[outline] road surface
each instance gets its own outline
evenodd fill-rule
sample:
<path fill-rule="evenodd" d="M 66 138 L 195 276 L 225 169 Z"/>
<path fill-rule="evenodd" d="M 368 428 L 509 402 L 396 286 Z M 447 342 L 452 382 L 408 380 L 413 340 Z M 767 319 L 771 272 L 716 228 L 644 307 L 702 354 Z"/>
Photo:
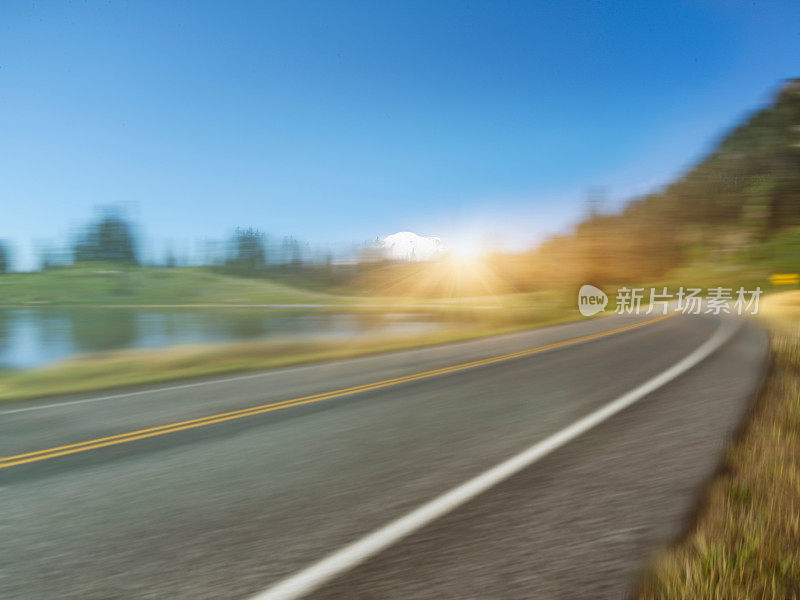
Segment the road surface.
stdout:
<path fill-rule="evenodd" d="M 725 442 L 741 423 L 763 378 L 767 356 L 767 337 L 753 322 L 708 316 L 612 317 L 450 345 L 272 371 L 90 395 L 43 400 L 0 406 L 0 532 L 0 599 L 229 599 L 294 597 L 327 598 L 616 598 L 628 596 L 654 553 L 681 533 L 705 484 L 718 467 Z M 422 508 L 456 499 L 436 516 L 387 533 L 387 524 L 417 519 Z M 312 566 L 327 557 L 339 566 L 322 577 Z M 490 481 L 509 460 L 521 456 L 527 461 Z M 465 484 L 486 483 L 485 489 L 465 495 Z M 358 553 L 378 537 L 384 545 Z"/>

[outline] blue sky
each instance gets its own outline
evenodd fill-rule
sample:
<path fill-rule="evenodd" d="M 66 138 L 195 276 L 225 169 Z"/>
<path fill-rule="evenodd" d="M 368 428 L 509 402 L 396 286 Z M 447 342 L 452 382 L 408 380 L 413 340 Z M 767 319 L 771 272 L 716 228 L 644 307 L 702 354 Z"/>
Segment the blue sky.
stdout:
<path fill-rule="evenodd" d="M 468 235 L 491 238 L 521 248 L 577 220 L 588 188 L 601 185 L 611 206 L 664 184 L 702 155 L 725 130 L 769 99 L 783 78 L 800 75 L 800 3 L 714 2 L 277 2 L 0 2 L 0 238 L 10 240 L 21 268 L 34 267 L 36 247 L 47 241 L 62 243 L 102 205 L 121 204 L 132 214 L 156 255 L 169 239 L 180 252 L 192 253 L 197 239 L 223 239 L 235 226 L 255 226 L 275 235 L 291 234 L 320 245 L 341 245 L 403 230 L 452 238 Z"/>

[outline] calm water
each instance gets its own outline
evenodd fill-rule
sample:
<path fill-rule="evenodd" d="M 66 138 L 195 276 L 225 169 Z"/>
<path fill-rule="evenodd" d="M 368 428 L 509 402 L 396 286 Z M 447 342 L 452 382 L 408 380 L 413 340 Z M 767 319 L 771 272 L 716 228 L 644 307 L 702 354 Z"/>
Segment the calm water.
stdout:
<path fill-rule="evenodd" d="M 65 359 L 73 355 L 129 348 L 159 348 L 173 345 L 276 338 L 306 338 L 313 337 L 350 339 L 357 337 L 423 332 L 437 329 L 437 322 L 425 315 L 413 314 L 371 315 L 261 309 L 213 309 L 188 311 L 173 309 L 80 309 L 27 308 L 23 309 L 0 309 L 0 369 L 14 369 L 35 367 Z"/>

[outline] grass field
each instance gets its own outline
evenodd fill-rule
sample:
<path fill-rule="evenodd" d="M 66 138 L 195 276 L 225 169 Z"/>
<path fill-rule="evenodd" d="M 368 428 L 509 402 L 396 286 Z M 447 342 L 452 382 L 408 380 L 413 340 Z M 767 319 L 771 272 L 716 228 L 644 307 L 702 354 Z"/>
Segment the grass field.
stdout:
<path fill-rule="evenodd" d="M 772 370 L 742 436 L 728 449 L 723 472 L 711 486 L 698 519 L 684 540 L 661 556 L 642 585 L 641 599 L 717 599 L 721 600 L 800 599 L 800 291 L 769 296 L 764 303 L 763 317 L 770 330 L 773 356 Z"/>
<path fill-rule="evenodd" d="M 198 268 L 181 268 L 177 269 L 93 265 L 65 267 L 30 273 L 11 273 L 0 276 L 0 306 L 39 305 L 186 305 L 208 304 L 231 305 L 271 304 L 338 304 L 347 302 L 347 298 L 318 292 L 313 292 L 266 280 L 226 276 Z"/>
<path fill-rule="evenodd" d="M 264 278 L 247 278 L 220 274 L 205 268 L 159 268 L 93 264 L 89 265 L 75 265 L 28 273 L 9 273 L 0 275 L 0 307 L 39 306 L 206 306 L 312 305 L 353 310 L 393 310 L 399 308 L 419 308 L 427 310 L 498 307 L 524 310 L 536 306 L 564 305 L 565 298 L 562 292 L 548 292 L 448 297 L 380 295 L 348 295 L 309 289 Z"/>

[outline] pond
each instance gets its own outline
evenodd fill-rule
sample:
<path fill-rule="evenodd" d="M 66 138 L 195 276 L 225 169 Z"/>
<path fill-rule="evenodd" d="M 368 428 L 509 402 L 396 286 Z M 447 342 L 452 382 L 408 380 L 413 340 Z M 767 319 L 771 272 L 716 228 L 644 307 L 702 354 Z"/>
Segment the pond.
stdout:
<path fill-rule="evenodd" d="M 0 369 L 21 369 L 41 366 L 81 354 L 133 348 L 161 348 L 175 345 L 271 339 L 330 338 L 352 339 L 359 337 L 422 333 L 437 329 L 441 324 L 429 315 L 413 313 L 370 314 L 354 313 L 336 313 L 308 310 L 280 310 L 265 308 L 237 309 L 192 309 L 72 308 L 16 308 L 0 310 Z"/>

